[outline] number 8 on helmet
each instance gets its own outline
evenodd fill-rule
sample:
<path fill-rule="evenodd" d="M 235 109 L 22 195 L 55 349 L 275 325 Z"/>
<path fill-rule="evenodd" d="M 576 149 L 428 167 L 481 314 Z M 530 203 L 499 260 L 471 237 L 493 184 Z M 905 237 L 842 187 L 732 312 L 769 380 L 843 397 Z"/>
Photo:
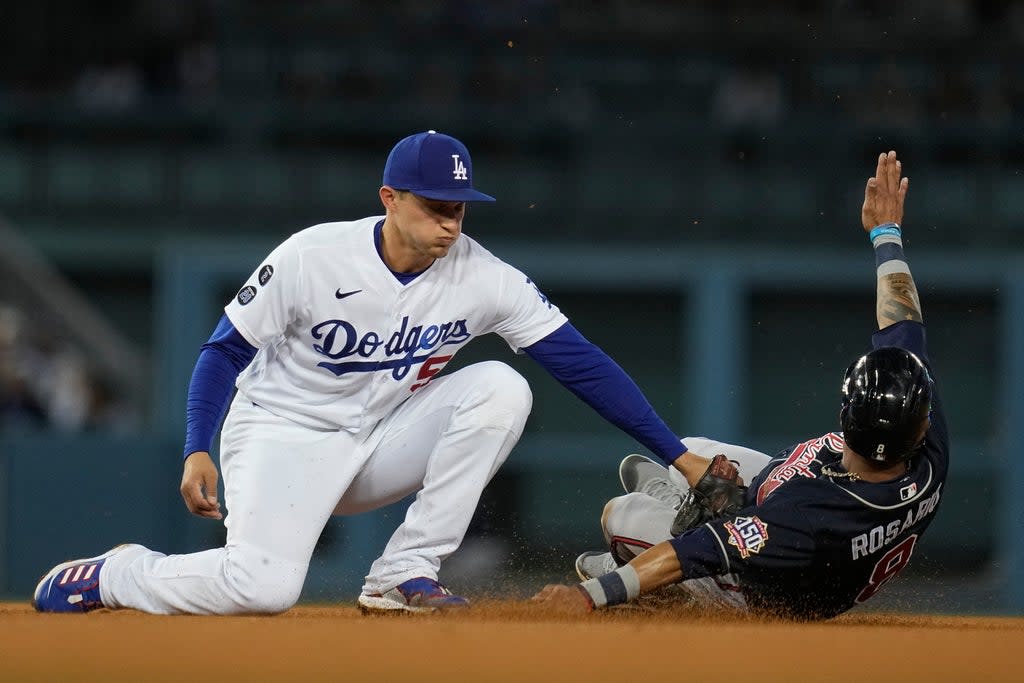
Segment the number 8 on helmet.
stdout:
<path fill-rule="evenodd" d="M 891 464 L 910 458 L 923 443 L 931 407 L 932 381 L 927 369 L 917 356 L 902 348 L 887 347 L 874 350 L 860 357 L 847 369 L 842 386 L 841 423 L 846 444 L 858 454 L 874 462 Z"/>

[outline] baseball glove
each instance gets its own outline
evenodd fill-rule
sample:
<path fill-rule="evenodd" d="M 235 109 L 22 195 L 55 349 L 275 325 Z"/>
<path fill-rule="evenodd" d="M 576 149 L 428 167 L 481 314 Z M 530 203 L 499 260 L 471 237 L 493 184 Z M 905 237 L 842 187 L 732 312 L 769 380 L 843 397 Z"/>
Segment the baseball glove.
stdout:
<path fill-rule="evenodd" d="M 744 499 L 747 488 L 740 479 L 737 467 L 722 454 L 717 454 L 712 460 L 707 470 L 690 490 L 678 511 L 670 530 L 672 536 L 677 536 L 710 520 L 739 511 L 744 505 Z"/>

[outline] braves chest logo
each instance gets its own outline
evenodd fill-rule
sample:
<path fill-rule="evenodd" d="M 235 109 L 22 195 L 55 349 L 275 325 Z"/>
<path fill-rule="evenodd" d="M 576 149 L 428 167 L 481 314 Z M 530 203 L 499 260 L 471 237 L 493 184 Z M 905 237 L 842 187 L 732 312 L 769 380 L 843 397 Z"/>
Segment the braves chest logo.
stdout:
<path fill-rule="evenodd" d="M 399 329 L 389 335 L 371 331 L 360 333 L 351 322 L 343 320 L 329 320 L 313 325 L 310 336 L 321 343 L 312 344 L 314 350 L 335 362 L 322 361 L 316 365 L 327 370 L 338 376 L 354 372 L 373 372 L 379 370 L 390 370 L 394 380 L 405 379 L 412 367 L 428 361 L 437 349 L 446 346 L 463 344 L 472 338 L 465 319 L 430 325 L 410 325 L 409 316 L 402 319 Z M 366 360 L 342 360 L 352 358 Z"/>
<path fill-rule="evenodd" d="M 800 476 L 811 478 L 815 478 L 816 474 L 810 469 L 810 465 L 824 448 L 841 452 L 843 448 L 843 439 L 839 434 L 833 432 L 813 440 L 802 443 L 795 447 L 785 461 L 775 467 L 758 489 L 756 500 L 757 504 L 762 504 L 767 497 L 782 485 L 794 478 Z"/>

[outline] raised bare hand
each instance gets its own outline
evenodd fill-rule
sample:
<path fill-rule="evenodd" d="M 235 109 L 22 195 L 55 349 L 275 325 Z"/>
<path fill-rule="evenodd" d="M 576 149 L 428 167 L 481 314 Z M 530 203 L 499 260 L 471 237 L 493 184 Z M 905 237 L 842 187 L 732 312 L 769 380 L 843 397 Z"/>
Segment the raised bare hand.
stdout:
<path fill-rule="evenodd" d="M 886 223 L 902 223 L 905 198 L 909 184 L 909 179 L 901 176 L 902 166 L 894 150 L 879 155 L 875 176 L 868 179 L 865 189 L 865 197 L 862 209 L 862 223 L 865 231 L 870 232 L 873 228 Z"/>

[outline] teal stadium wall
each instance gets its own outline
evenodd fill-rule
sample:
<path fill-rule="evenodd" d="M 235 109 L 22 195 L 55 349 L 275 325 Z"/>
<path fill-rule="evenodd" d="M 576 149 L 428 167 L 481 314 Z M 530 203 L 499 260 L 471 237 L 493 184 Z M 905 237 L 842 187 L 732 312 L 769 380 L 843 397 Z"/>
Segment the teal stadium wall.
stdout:
<path fill-rule="evenodd" d="M 617 249 L 551 245 L 540 251 L 514 244 L 491 244 L 492 249 L 530 274 L 586 335 L 610 352 L 641 384 L 661 413 L 680 431 L 740 442 L 771 453 L 799 439 L 835 428 L 839 378 L 847 362 L 867 347 L 873 326 L 873 275 L 869 250 Z M 273 245 L 230 245 L 207 242 L 167 245 L 157 264 L 156 348 L 152 430 L 148 436 L 122 437 L 29 435 L 0 437 L 1 510 L 0 590 L 13 597 L 27 597 L 40 571 L 68 556 L 89 554 L 131 539 L 171 553 L 195 551 L 223 543 L 222 525 L 189 517 L 177 493 L 185 387 L 198 349 L 219 315 L 221 305 Z M 991 590 L 976 608 L 990 611 L 1020 609 L 1021 530 L 998 522 L 1022 518 L 1011 488 L 1022 466 L 1011 455 L 1010 427 L 1021 420 L 1015 394 L 1024 368 L 1024 268 L 1018 261 L 984 254 L 956 260 L 921 248 L 911 253 L 954 438 L 952 470 L 940 515 L 922 546 L 915 568 L 920 579 L 990 581 Z M 535 391 L 535 409 L 521 443 L 485 495 L 478 535 L 507 543 L 510 580 L 565 573 L 577 551 L 601 543 L 597 519 L 604 501 L 617 493 L 615 468 L 621 456 L 639 447 L 597 417 L 525 357 L 515 357 L 497 337 L 474 341 L 452 365 L 453 369 L 484 358 L 503 358 L 528 378 Z M 363 573 L 400 519 L 403 503 L 383 511 L 332 521 L 313 561 L 303 600 L 347 600 L 359 587 Z M 971 611 L 962 594 L 933 597 L 929 608 Z"/>

